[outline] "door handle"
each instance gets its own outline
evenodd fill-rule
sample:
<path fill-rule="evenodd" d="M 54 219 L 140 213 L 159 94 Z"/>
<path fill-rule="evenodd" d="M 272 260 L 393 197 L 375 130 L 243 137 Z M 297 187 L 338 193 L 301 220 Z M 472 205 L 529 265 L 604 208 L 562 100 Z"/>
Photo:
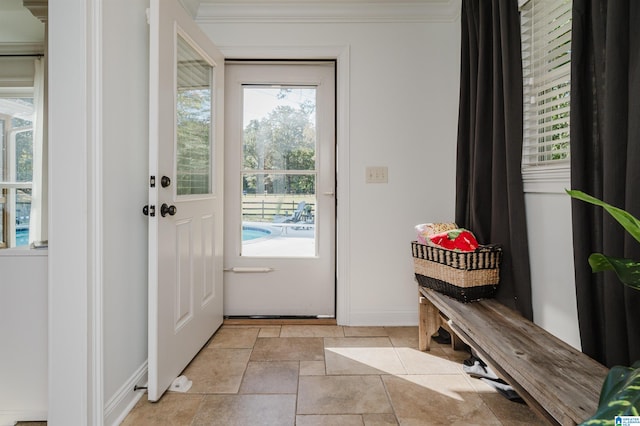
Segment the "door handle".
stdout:
<path fill-rule="evenodd" d="M 164 189 L 165 188 L 171 185 L 171 180 L 170 178 L 166 176 L 162 176 L 161 181 L 161 185 Z"/>
<path fill-rule="evenodd" d="M 171 216 L 175 215 L 177 211 L 176 207 L 173 205 L 170 206 L 165 203 L 164 202 L 161 206 L 161 216 L 164 217 L 168 214 Z"/>
<path fill-rule="evenodd" d="M 275 268 L 267 267 L 233 267 L 229 268 L 225 268 L 223 272 L 245 273 L 258 273 L 273 272 Z"/>

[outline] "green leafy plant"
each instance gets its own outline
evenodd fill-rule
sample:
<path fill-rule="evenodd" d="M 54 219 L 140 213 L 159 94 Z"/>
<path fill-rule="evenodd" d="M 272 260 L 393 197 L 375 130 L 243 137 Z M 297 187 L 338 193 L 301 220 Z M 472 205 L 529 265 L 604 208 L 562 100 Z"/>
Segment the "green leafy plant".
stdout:
<path fill-rule="evenodd" d="M 597 413 L 580 425 L 614 425 L 616 416 L 638 416 L 640 412 L 640 360 L 631 367 L 614 366 L 607 375 L 601 390 Z M 614 271 L 622 283 L 632 288 L 640 290 L 640 262 L 632 259 L 616 258 L 599 253 L 592 253 L 588 260 L 593 272 L 597 272 L 609 270 Z M 624 210 L 617 208 L 581 191 L 575 190 L 567 190 L 568 194 L 572 197 L 603 208 L 624 227 L 624 229 L 640 243 L 640 220 Z"/>
<path fill-rule="evenodd" d="M 622 283 L 634 289 L 640 290 L 640 261 L 631 259 L 610 257 L 600 253 L 592 253 L 588 260 L 593 272 L 599 272 L 609 270 L 614 271 Z M 581 191 L 575 190 L 566 190 L 571 197 L 602 207 L 615 219 L 623 226 L 626 231 L 640 243 L 640 221 L 632 215 L 624 210 L 613 206 Z"/>
<path fill-rule="evenodd" d="M 640 405 L 640 362 L 636 362 L 632 367 L 614 366 L 610 371 L 603 384 L 599 400 L 598 410 L 594 416 L 581 424 L 581 426 L 602 425 L 615 425 L 615 416 L 636 416 L 640 415 L 638 408 Z"/>

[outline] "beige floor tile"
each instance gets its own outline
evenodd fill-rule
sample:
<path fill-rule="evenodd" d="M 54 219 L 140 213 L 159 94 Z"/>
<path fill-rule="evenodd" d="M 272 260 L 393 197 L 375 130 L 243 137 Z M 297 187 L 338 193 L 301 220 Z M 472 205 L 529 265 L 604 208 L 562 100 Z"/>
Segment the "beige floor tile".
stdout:
<path fill-rule="evenodd" d="M 324 361 L 323 338 L 314 337 L 309 338 L 291 337 L 282 337 L 280 338 L 258 338 L 251 354 L 251 361 L 275 361 L 280 360 L 284 361 L 288 360 L 303 361 Z"/>
<path fill-rule="evenodd" d="M 406 374 L 406 370 L 391 343 L 387 337 L 352 337 L 350 338 L 325 338 L 325 355 L 326 371 L 328 375 L 351 374 L 360 374 L 364 375 L 377 374 Z"/>
<path fill-rule="evenodd" d="M 387 337 L 345 337 L 343 338 L 324 338 L 324 344 L 325 348 L 342 347 L 355 347 L 378 348 L 392 348 L 393 346 L 389 338 Z"/>
<path fill-rule="evenodd" d="M 194 383 L 188 393 L 237 393 L 251 353 L 251 349 L 226 349 L 206 348 L 200 352 L 197 356 L 182 373 Z"/>
<path fill-rule="evenodd" d="M 412 375 L 408 376 L 386 376 L 382 377 L 392 402 L 396 416 L 402 425 L 501 425 L 501 423 L 472 387 L 463 375 Z"/>
<path fill-rule="evenodd" d="M 398 421 L 396 420 L 396 416 L 393 414 L 363 414 L 364 426 L 389 426 L 398 425 Z"/>
<path fill-rule="evenodd" d="M 242 348 L 252 348 L 257 338 L 260 328 L 232 328 L 224 327 L 218 330 L 211 340 L 207 348 L 231 348 L 235 349 Z"/>
<path fill-rule="evenodd" d="M 261 328 L 260 326 L 260 331 L 258 337 L 280 337 L 281 326 L 262 326 Z"/>
<path fill-rule="evenodd" d="M 239 393 L 244 394 L 294 394 L 297 392 L 299 368 L 299 361 L 268 361 L 266 362 L 249 362 L 240 387 Z"/>
<path fill-rule="evenodd" d="M 475 378 L 465 374 L 466 378 L 473 388 L 475 392 L 479 395 L 496 416 L 505 424 L 522 425 L 544 425 L 548 423 L 541 419 L 525 404 L 514 402 L 509 400 L 503 396 L 494 388 L 481 379 Z"/>
<path fill-rule="evenodd" d="M 480 379 L 471 376 L 465 373 L 465 377 L 471 385 L 476 393 L 481 394 L 486 394 L 484 393 L 493 394 L 498 394 L 498 391 L 493 387 L 489 385 Z"/>
<path fill-rule="evenodd" d="M 141 400 L 125 420 L 124 426 L 189 425 L 288 425 L 309 426 L 319 425 L 362 426 L 415 425 L 541 425 L 545 424 L 525 405 L 509 401 L 488 385 L 465 374 L 461 362 L 469 357 L 468 351 L 452 351 L 449 345 L 442 345 L 432 341 L 432 351 L 423 353 L 417 350 L 417 327 L 262 326 L 223 326 L 183 373 L 194 383 L 188 394 L 168 392 L 157 404 Z"/>
<path fill-rule="evenodd" d="M 325 362 L 323 361 L 300 361 L 300 376 L 307 375 L 305 376 L 316 375 L 326 375 Z"/>
<path fill-rule="evenodd" d="M 462 363 L 451 361 L 441 349 L 435 348 L 428 352 L 422 352 L 416 349 L 401 347 L 397 347 L 395 350 L 404 366 L 408 374 L 463 374 Z"/>
<path fill-rule="evenodd" d="M 299 382 L 297 414 L 352 414 L 375 413 L 392 413 L 392 409 L 379 376 L 301 376 Z"/>
<path fill-rule="evenodd" d="M 152 403 L 148 401 L 146 395 L 139 401 L 123 422 L 121 426 L 175 426 L 190 425 L 203 399 L 202 395 L 182 394 L 167 392 L 158 402 Z"/>
<path fill-rule="evenodd" d="M 384 337 L 388 336 L 387 330 L 383 327 L 369 327 L 363 326 L 361 327 L 344 327 L 344 333 L 345 337 Z"/>
<path fill-rule="evenodd" d="M 481 393 L 480 396 L 493 413 L 504 425 L 515 426 L 543 426 L 549 423 L 542 419 L 538 415 L 525 404 L 511 401 L 498 393 Z"/>
<path fill-rule="evenodd" d="M 418 348 L 418 326 L 407 326 L 405 327 L 385 327 L 389 337 L 393 345 L 397 347 L 401 347 Z"/>
<path fill-rule="evenodd" d="M 317 325 L 283 325 L 281 330 L 280 337 L 344 337 L 343 326 Z"/>
<path fill-rule="evenodd" d="M 365 426 L 361 415 L 298 415 L 296 418 L 296 426 L 338 426 L 336 425 L 345 426 Z"/>
<path fill-rule="evenodd" d="M 280 426 L 295 425 L 295 413 L 296 399 L 295 395 L 208 395 L 203 401 L 193 421 L 192 426 L 245 426 L 249 425 Z"/>
<path fill-rule="evenodd" d="M 453 361 L 462 365 L 463 361 L 469 358 L 471 354 L 466 350 L 453 350 L 449 344 L 448 346 L 444 346 L 436 347 L 437 350 L 441 351 L 445 354 L 447 358 Z"/>

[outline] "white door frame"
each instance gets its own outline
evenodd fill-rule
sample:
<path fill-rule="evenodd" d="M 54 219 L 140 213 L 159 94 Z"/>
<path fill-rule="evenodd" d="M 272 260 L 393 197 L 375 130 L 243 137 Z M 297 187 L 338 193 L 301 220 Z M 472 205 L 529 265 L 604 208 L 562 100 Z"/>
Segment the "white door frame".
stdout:
<path fill-rule="evenodd" d="M 83 424 L 102 425 L 104 417 L 103 385 L 102 304 L 103 287 L 102 274 L 102 214 L 103 210 L 102 137 L 102 93 L 101 89 L 102 49 L 101 0 L 71 0 L 64 2 L 52 2 L 48 8 L 48 22 L 57 24 L 48 26 L 49 52 L 56 52 L 49 56 L 49 163 L 50 207 L 48 220 L 50 240 L 56 242 L 48 248 L 48 328 L 48 420 L 49 424 Z"/>
<path fill-rule="evenodd" d="M 350 245 L 349 241 L 350 219 L 350 204 L 349 190 L 350 186 L 349 147 L 349 77 L 350 51 L 349 46 L 319 46 L 315 47 L 301 46 L 218 46 L 227 59 L 299 59 L 303 60 L 318 59 L 336 60 L 336 179 L 337 183 L 336 194 L 337 205 L 336 220 L 336 318 L 338 325 L 350 325 Z"/>

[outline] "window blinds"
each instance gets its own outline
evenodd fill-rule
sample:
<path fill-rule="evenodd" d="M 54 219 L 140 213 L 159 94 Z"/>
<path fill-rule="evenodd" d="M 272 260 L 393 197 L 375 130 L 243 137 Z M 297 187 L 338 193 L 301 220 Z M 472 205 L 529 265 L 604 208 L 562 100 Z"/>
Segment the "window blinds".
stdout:
<path fill-rule="evenodd" d="M 524 104 L 523 131 L 523 172 L 537 166 L 569 164 L 570 116 L 570 73 L 572 0 L 530 0 L 520 8 L 521 16 Z"/>

